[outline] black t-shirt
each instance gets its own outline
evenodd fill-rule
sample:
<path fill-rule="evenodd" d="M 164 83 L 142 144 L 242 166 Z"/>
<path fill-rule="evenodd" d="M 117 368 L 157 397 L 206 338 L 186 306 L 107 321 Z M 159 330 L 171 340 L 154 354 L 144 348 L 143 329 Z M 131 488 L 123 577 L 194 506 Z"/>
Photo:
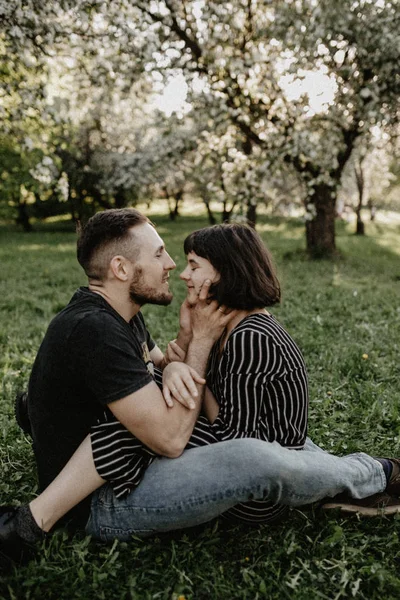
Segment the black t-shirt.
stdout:
<path fill-rule="evenodd" d="M 44 489 L 58 474 L 86 436 L 108 403 L 122 398 L 142 388 L 153 380 L 146 366 L 145 349 L 152 349 L 155 345 L 146 329 L 142 315 L 138 314 L 128 323 L 99 295 L 86 288 L 79 288 L 69 303 L 51 322 L 39 350 L 33 367 L 29 384 L 29 415 L 32 427 L 34 449 L 38 470 L 40 490 Z M 77 513 L 86 519 L 89 504 L 87 500 Z"/>

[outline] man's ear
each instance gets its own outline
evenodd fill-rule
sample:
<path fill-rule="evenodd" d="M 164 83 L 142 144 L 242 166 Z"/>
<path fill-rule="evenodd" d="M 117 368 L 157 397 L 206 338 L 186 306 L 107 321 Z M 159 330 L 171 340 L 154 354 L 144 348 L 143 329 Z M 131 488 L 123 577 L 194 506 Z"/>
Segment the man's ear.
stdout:
<path fill-rule="evenodd" d="M 115 278 L 121 281 L 127 281 L 130 275 L 131 265 L 130 261 L 127 260 L 124 256 L 120 255 L 116 255 L 111 259 L 110 264 L 110 268 Z"/>

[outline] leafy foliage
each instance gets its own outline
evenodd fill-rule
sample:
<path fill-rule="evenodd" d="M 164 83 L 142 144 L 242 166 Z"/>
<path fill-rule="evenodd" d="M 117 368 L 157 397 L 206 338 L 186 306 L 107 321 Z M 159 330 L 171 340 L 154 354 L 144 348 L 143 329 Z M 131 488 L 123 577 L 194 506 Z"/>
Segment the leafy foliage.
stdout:
<path fill-rule="evenodd" d="M 67 174 L 70 188 L 69 203 L 74 217 L 81 217 L 101 206 L 120 206 L 137 200 L 139 196 L 158 189 L 167 197 L 182 197 L 182 181 L 194 183 L 207 206 L 215 193 L 224 204 L 225 217 L 236 203 L 254 222 L 257 203 L 274 200 L 285 185 L 275 183 L 288 177 L 292 180 L 295 200 L 305 204 L 307 248 L 315 255 L 335 253 L 335 203 L 341 176 L 358 139 L 377 127 L 392 132 L 398 115 L 400 42 L 398 5 L 390 0 L 321 0 L 281 0 L 271 3 L 255 0 L 159 2 L 115 0 L 111 3 L 88 0 L 73 2 L 58 1 L 42 4 L 32 0 L 21 5 L 18 0 L 2 0 L 0 5 L 4 42 L 14 55 L 23 52 L 22 69 L 26 63 L 39 65 L 49 73 L 45 111 L 53 120 L 47 151 L 61 162 L 60 169 Z M 179 117 L 186 122 L 182 128 L 173 117 L 168 125 L 158 122 L 151 108 L 153 95 L 179 76 L 186 81 L 188 97 Z M 318 79 L 326 88 L 318 103 L 308 87 Z M 187 143 L 183 144 L 182 131 L 188 132 Z"/>

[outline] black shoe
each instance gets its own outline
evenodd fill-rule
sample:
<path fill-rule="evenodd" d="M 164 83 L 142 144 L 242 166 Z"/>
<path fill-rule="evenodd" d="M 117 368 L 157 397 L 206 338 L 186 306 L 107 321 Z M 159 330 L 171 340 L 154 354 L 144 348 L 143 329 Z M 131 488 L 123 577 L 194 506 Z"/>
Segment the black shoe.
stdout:
<path fill-rule="evenodd" d="M 17 531 L 17 508 L 9 506 L 0 506 L 0 570 L 8 570 L 14 562 L 20 564 L 28 560 L 32 552 L 32 546 L 19 535 Z"/>
<path fill-rule="evenodd" d="M 28 392 L 20 392 L 17 393 L 14 405 L 14 408 L 16 420 L 20 428 L 28 435 L 32 436 L 31 424 L 29 419 L 28 410 Z"/>

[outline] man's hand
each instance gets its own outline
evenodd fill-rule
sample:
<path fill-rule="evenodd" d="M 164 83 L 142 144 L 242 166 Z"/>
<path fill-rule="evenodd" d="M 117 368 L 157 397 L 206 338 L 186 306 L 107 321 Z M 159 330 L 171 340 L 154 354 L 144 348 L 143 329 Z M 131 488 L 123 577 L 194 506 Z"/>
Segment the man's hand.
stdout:
<path fill-rule="evenodd" d="M 196 409 L 196 400 L 199 396 L 196 383 L 203 385 L 207 382 L 193 368 L 181 362 L 173 362 L 166 366 L 163 372 L 163 395 L 167 406 L 172 407 L 174 398 L 184 406 L 192 410 Z"/>
<path fill-rule="evenodd" d="M 201 340 L 203 339 L 212 340 L 213 342 L 217 341 L 222 334 L 225 328 L 238 313 L 238 310 L 231 310 L 223 305 L 219 306 L 216 300 L 211 301 L 208 299 L 211 282 L 208 278 L 203 284 L 199 294 L 199 298 L 197 303 L 192 309 L 191 315 L 193 339 Z"/>

